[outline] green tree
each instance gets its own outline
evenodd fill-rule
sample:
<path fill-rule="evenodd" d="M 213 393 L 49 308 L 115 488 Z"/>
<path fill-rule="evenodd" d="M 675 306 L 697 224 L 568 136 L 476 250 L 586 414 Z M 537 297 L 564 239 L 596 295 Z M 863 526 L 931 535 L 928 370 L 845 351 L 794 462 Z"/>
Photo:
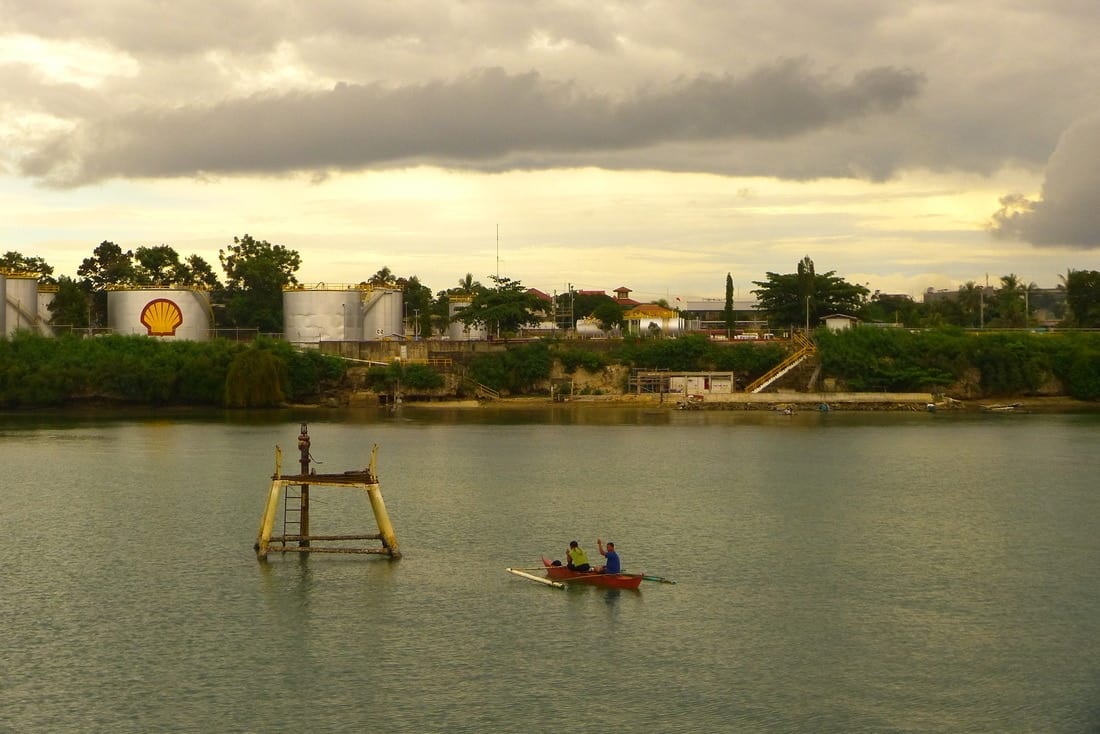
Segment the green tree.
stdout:
<path fill-rule="evenodd" d="M 90 297 L 91 303 L 90 327 L 103 326 L 107 320 L 107 287 L 112 286 L 131 286 L 137 284 L 137 274 L 131 250 L 124 251 L 116 243 L 104 241 L 93 250 L 93 257 L 83 259 L 76 273 L 83 278 L 83 284 Z"/>
<path fill-rule="evenodd" d="M 600 329 L 606 332 L 613 331 L 616 327 L 621 328 L 625 325 L 624 315 L 625 311 L 624 307 L 609 298 L 605 301 L 597 305 L 590 315 L 595 320 Z"/>
<path fill-rule="evenodd" d="M 962 314 L 962 309 L 958 299 L 950 299 L 944 298 L 928 303 L 921 304 L 922 307 L 917 325 L 923 327 L 963 326 L 966 322 Z"/>
<path fill-rule="evenodd" d="M 134 253 L 136 281 L 143 285 L 195 287 L 213 291 L 222 287 L 213 269 L 207 261 L 198 255 L 191 255 L 182 260 L 175 249 L 165 244 L 154 247 L 138 247 Z"/>
<path fill-rule="evenodd" d="M 480 291 L 483 287 L 479 281 L 474 280 L 472 274 L 467 272 L 464 277 L 459 279 L 457 290 L 453 291 L 455 294 L 464 295 L 473 295 Z"/>
<path fill-rule="evenodd" d="M 1000 277 L 1001 287 L 996 291 L 997 325 L 1005 327 L 1020 327 L 1025 325 L 1024 300 L 1024 287 L 1016 274 L 1009 274 Z"/>
<path fill-rule="evenodd" d="M 223 287 L 211 265 L 203 257 L 192 254 L 185 259 L 181 276 L 180 284 L 204 289 L 212 291 L 218 291 Z"/>
<path fill-rule="evenodd" d="M 239 408 L 276 407 L 285 402 L 288 383 L 287 369 L 285 363 L 279 360 L 273 352 L 259 346 L 253 346 L 239 352 L 233 359 L 229 366 L 225 386 L 225 403 L 228 407 Z"/>
<path fill-rule="evenodd" d="M 136 285 L 137 275 L 132 251 L 123 251 L 121 247 L 113 242 L 104 241 L 93 250 L 93 256 L 83 260 L 77 271 L 77 275 L 81 276 L 91 287 L 93 291 L 103 291 L 111 285 L 123 286 Z"/>
<path fill-rule="evenodd" d="M 61 276 L 58 280 L 58 290 L 47 307 L 51 315 L 49 321 L 53 325 L 69 325 L 75 328 L 85 328 L 89 327 L 90 307 L 91 303 L 88 292 L 76 281 L 68 276 Z"/>
<path fill-rule="evenodd" d="M 432 307 L 433 303 L 432 292 L 430 288 L 422 284 L 417 276 L 413 275 L 404 282 L 404 301 L 407 316 L 413 320 L 415 333 L 422 338 L 429 338 L 432 334 Z"/>
<path fill-rule="evenodd" d="M 815 322 L 810 316 L 811 301 L 816 294 L 815 281 L 816 276 L 814 263 L 807 254 L 798 264 L 796 270 L 796 279 L 798 286 L 798 304 L 805 304 L 806 317 L 808 321 L 805 328 L 812 329 Z"/>
<path fill-rule="evenodd" d="M 1065 279 L 1066 300 L 1069 311 L 1068 318 L 1073 325 L 1085 328 L 1093 328 L 1100 327 L 1100 272 L 1093 270 L 1070 270 Z"/>
<path fill-rule="evenodd" d="M 963 321 L 960 325 L 973 328 L 984 325 L 984 298 L 983 287 L 972 281 L 968 281 L 959 287 L 958 300 Z"/>
<path fill-rule="evenodd" d="M 427 365 L 411 363 L 406 363 L 396 360 L 384 367 L 378 366 L 371 367 L 367 374 L 367 383 L 371 390 L 380 393 L 389 393 L 397 389 L 404 393 L 433 390 L 443 387 L 445 383 L 443 376 Z"/>
<path fill-rule="evenodd" d="M 924 317 L 925 313 L 920 304 L 915 303 L 909 296 L 885 294 L 876 292 L 859 312 L 859 317 L 868 322 L 893 323 L 914 326 Z"/>
<path fill-rule="evenodd" d="M 0 270 L 6 270 L 23 273 L 39 273 L 41 282 L 52 282 L 53 267 L 48 264 L 43 258 L 35 256 L 27 256 L 15 251 L 7 251 L 0 259 Z"/>
<path fill-rule="evenodd" d="M 869 291 L 862 285 L 848 283 L 831 271 L 821 274 L 816 273 L 811 258 L 805 257 L 799 264 L 796 273 L 782 274 L 767 272 L 767 281 L 753 281 L 759 288 L 752 290 L 759 300 L 759 309 L 767 313 L 771 323 L 779 325 L 798 325 L 808 321 L 811 331 L 819 318 L 830 313 L 857 314 L 865 302 Z"/>
<path fill-rule="evenodd" d="M 390 285 L 393 285 L 395 279 L 392 271 L 388 266 L 384 266 L 369 278 L 368 277 L 367 284 L 378 287 Z"/>
<path fill-rule="evenodd" d="M 727 331 L 731 331 L 735 326 L 734 303 L 734 283 L 731 274 L 727 272 L 725 294 L 725 303 L 723 311 L 723 321 Z"/>
<path fill-rule="evenodd" d="M 175 249 L 163 244 L 155 247 L 137 247 L 134 253 L 135 267 L 135 279 L 138 284 L 159 286 L 174 285 L 180 283 L 183 269 L 183 265 L 178 254 Z"/>
<path fill-rule="evenodd" d="M 469 306 L 456 314 L 455 319 L 468 326 L 479 324 L 484 325 L 492 335 L 514 334 L 521 326 L 538 324 L 544 305 L 540 298 L 527 292 L 520 281 L 501 276 L 489 276 L 495 286 L 476 294 Z"/>
<path fill-rule="evenodd" d="M 469 364 L 469 374 L 476 381 L 503 392 L 523 392 L 531 390 L 536 384 L 549 378 L 553 365 L 553 357 L 545 343 L 540 342 L 508 349 L 502 352 L 477 355 Z"/>
<path fill-rule="evenodd" d="M 301 263 L 300 254 L 283 246 L 255 239 L 247 234 L 240 238 L 234 237 L 233 244 L 219 251 L 219 260 L 226 275 L 227 321 L 230 326 L 256 328 L 263 332 L 281 332 L 283 328 L 282 290 L 285 286 L 297 284 L 295 275 Z"/>
<path fill-rule="evenodd" d="M 573 316 L 575 320 L 592 316 L 597 308 L 604 304 L 615 304 L 614 299 L 603 293 L 586 293 L 572 292 L 572 306 Z"/>

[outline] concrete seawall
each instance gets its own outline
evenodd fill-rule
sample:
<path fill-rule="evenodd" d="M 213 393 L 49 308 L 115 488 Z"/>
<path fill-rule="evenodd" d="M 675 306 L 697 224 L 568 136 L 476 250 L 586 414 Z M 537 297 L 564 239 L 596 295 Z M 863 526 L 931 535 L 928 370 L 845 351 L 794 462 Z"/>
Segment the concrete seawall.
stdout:
<path fill-rule="evenodd" d="M 780 409 L 788 407 L 804 410 L 817 409 L 823 404 L 836 409 L 927 409 L 928 405 L 934 402 L 931 393 L 807 393 L 780 391 L 782 392 L 706 394 L 700 399 L 691 400 L 688 406 L 698 409 Z M 566 402 L 589 404 L 628 404 L 633 403 L 679 407 L 684 403 L 683 394 L 618 394 L 616 395 L 572 396 Z"/>

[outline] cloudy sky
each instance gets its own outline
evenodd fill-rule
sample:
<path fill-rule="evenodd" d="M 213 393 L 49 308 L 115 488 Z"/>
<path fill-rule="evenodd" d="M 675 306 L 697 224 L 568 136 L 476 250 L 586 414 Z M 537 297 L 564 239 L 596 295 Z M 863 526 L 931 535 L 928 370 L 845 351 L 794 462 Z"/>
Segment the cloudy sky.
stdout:
<path fill-rule="evenodd" d="M 808 254 L 818 268 L 884 292 L 913 294 L 1011 274 L 1049 288 L 1069 269 L 1100 269 L 1100 4 L 1093 0 L 827 0 L 594 2 L 590 0 L 300 1 L 0 0 L 0 250 L 42 257 L 66 276 L 104 239 L 128 248 L 165 244 L 216 263 L 218 249 L 244 233 L 302 253 L 301 282 L 356 283 L 384 267 L 441 291 L 469 272 L 484 283 L 496 272 L 544 290 L 633 288 L 636 298 L 722 296 L 728 272 L 742 298 L 769 272 L 789 273 Z"/>

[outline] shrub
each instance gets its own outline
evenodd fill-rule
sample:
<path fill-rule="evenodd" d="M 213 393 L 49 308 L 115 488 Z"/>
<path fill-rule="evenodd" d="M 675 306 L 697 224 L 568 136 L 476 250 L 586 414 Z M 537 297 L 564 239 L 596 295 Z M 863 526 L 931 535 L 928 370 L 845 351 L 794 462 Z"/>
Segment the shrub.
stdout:
<path fill-rule="evenodd" d="M 229 407 L 253 408 L 258 407 L 274 407 L 284 403 L 286 399 L 287 370 L 285 364 L 279 360 L 273 352 L 258 346 L 252 346 L 236 355 L 229 367 L 225 387 L 225 404 Z"/>
<path fill-rule="evenodd" d="M 564 371 L 568 374 L 573 374 L 578 368 L 582 368 L 589 372 L 597 372 L 608 366 L 608 360 L 606 356 L 600 353 L 578 349 L 561 349 L 554 354 L 562 365 Z"/>

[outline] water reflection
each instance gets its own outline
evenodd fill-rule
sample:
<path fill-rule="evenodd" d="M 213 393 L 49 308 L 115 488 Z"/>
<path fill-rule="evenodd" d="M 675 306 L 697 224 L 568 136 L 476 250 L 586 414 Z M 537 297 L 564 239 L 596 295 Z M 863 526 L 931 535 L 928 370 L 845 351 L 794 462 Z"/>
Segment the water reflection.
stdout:
<path fill-rule="evenodd" d="M 1094 417 L 1020 416 L 1012 421 L 941 415 L 820 415 L 687 411 L 658 415 L 632 409 L 568 409 L 546 413 L 496 410 L 445 413 L 405 409 L 401 421 L 359 410 L 309 415 L 316 457 L 338 468 L 360 465 L 377 441 L 386 501 L 405 559 L 278 553 L 257 563 L 252 546 L 270 481 L 272 445 L 297 436 L 300 414 L 232 415 L 149 426 L 130 419 L 3 428 L 6 542 L 19 553 L 0 596 L 5 672 L 0 694 L 0 729 L 19 731 L 254 731 L 257 710 L 272 731 L 560 731 L 564 727 L 612 731 L 1082 731 L 1095 724 L 1100 632 L 1100 506 L 1094 480 L 1100 472 L 1100 422 Z M 588 588 L 559 591 L 517 580 L 503 571 L 570 537 L 601 534 L 630 550 L 629 567 L 674 577 L 678 585 L 646 583 L 640 591 Z M 351 495 L 316 505 L 322 518 L 359 518 Z M 616 707 L 592 693 L 610 668 L 616 677 Z"/>

